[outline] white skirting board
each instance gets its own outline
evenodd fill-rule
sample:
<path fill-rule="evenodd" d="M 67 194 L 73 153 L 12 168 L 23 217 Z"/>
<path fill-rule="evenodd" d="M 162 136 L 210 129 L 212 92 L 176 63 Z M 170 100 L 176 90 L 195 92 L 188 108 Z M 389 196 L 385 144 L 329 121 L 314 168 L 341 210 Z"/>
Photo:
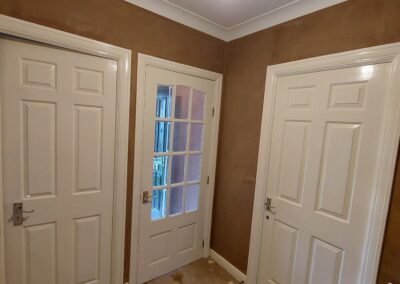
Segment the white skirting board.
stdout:
<path fill-rule="evenodd" d="M 240 282 L 243 281 L 245 282 L 246 278 L 246 275 L 237 268 L 231 264 L 231 263 L 221 256 L 216 252 L 214 250 L 210 249 L 210 257 L 213 259 L 230 274 L 237 280 Z"/>

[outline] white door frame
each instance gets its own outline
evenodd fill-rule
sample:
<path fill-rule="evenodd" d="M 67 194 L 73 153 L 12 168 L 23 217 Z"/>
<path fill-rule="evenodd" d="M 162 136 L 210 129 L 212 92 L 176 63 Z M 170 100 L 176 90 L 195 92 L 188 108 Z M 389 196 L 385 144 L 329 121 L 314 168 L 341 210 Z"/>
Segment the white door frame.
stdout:
<path fill-rule="evenodd" d="M 112 266 L 112 283 L 119 284 L 123 284 L 124 251 L 126 203 L 128 141 L 130 88 L 131 60 L 131 51 L 126 49 L 50 28 L 3 15 L 0 14 L 0 34 L 9 35 L 67 49 L 73 51 L 80 52 L 106 58 L 116 60 L 118 65 L 117 76 L 116 123 L 116 132 L 115 155 L 113 221 Z M 2 151 L 1 144 L 1 131 L 0 134 L 0 232 L 4 232 L 3 199 L 2 163 L 1 156 Z M 4 234 L 0 233 L 0 284 L 13 284 L 5 282 L 5 265 Z M 1 128 L 1 114 L 0 116 L 0 130 Z M 0 81 L 0 91 L 2 89 Z"/>
<path fill-rule="evenodd" d="M 249 254 L 247 274 L 247 284 L 253 284 L 257 283 L 264 215 L 264 203 L 267 190 L 266 186 L 269 160 L 271 147 L 272 131 L 277 82 L 279 77 L 342 68 L 381 63 L 391 63 L 391 69 L 388 90 L 388 103 L 385 107 L 384 127 L 385 127 L 379 151 L 382 158 L 379 164 L 378 181 L 376 185 L 376 189 L 371 202 L 372 213 L 369 217 L 369 229 L 368 242 L 365 250 L 361 283 L 368 284 L 374 284 L 376 280 L 385 227 L 393 181 L 400 133 L 400 43 L 392 44 L 362 49 L 276 65 L 268 66 L 267 71 L 263 110 L 257 173 Z"/>
<path fill-rule="evenodd" d="M 220 111 L 223 75 L 221 74 L 178 63 L 139 53 L 138 56 L 137 82 L 136 111 L 135 142 L 133 180 L 132 227 L 130 261 L 130 284 L 136 284 L 138 280 L 137 277 L 139 250 L 139 239 L 141 195 L 141 182 L 142 170 L 141 166 L 142 160 L 143 129 L 144 117 L 145 89 L 145 75 L 146 67 L 150 66 L 176 72 L 211 80 L 215 82 L 214 116 L 211 123 L 210 150 L 210 156 L 208 168 L 209 172 L 208 175 L 210 179 L 206 195 L 204 238 L 204 246 L 203 257 L 208 257 L 210 253 L 211 224 L 214 193 L 215 175 L 217 155 Z"/>

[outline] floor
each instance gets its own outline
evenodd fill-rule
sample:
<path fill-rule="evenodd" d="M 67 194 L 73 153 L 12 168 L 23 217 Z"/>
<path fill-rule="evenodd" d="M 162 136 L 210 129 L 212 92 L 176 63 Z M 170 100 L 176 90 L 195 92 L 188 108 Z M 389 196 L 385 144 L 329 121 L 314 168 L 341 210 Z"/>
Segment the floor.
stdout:
<path fill-rule="evenodd" d="M 145 284 L 238 284 L 238 282 L 225 270 L 211 259 L 201 259 L 170 273 L 151 281 Z"/>

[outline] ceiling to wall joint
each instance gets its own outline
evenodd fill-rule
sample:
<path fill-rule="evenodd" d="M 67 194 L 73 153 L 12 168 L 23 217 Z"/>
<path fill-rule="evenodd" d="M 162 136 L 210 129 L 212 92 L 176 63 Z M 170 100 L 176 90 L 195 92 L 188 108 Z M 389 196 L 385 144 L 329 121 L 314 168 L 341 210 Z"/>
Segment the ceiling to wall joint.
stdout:
<path fill-rule="evenodd" d="M 273 26 L 296 18 L 348 0 L 245 0 L 180 0 L 125 0 L 125 1 L 143 8 L 195 29 L 226 41 L 230 41 L 247 35 Z"/>

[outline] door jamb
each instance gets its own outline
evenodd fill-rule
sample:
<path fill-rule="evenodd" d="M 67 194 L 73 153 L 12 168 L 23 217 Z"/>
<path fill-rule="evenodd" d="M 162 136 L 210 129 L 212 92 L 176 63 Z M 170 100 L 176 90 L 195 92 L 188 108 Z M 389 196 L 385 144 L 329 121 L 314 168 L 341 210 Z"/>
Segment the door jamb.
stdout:
<path fill-rule="evenodd" d="M 130 87 L 131 69 L 131 51 L 126 49 L 47 27 L 0 14 L 0 34 L 9 35 L 50 45 L 67 49 L 72 51 L 85 53 L 105 58 L 116 60 L 118 65 L 117 78 L 116 127 L 114 186 L 113 223 L 112 264 L 111 275 L 112 283 L 123 283 L 124 254 L 125 234 L 126 200 L 127 170 L 128 144 Z M 5 279 L 5 257 L 4 236 L 1 232 L 0 237 L 0 284 L 6 284 Z M 3 189 L 2 172 L 0 172 L 0 231 L 4 233 L 3 198 Z M 0 134 L 0 171 L 2 166 L 1 153 L 1 131 Z M 0 117 L 0 130 L 1 128 L 1 115 Z"/>
<path fill-rule="evenodd" d="M 203 257 L 208 257 L 210 253 L 211 226 L 215 179 L 219 125 L 221 101 L 223 75 L 218 73 L 198 68 L 151 56 L 139 53 L 138 56 L 137 82 L 136 111 L 135 142 L 133 180 L 133 192 L 131 240 L 130 265 L 130 283 L 134 284 L 138 283 L 137 275 L 138 265 L 140 213 L 141 179 L 142 170 L 141 168 L 142 154 L 143 134 L 145 91 L 145 77 L 146 67 L 150 66 L 210 80 L 215 82 L 215 87 L 214 91 L 215 97 L 214 106 L 214 115 L 211 124 L 210 151 L 210 156 L 208 168 L 209 183 L 206 195 L 204 237 L 204 242 Z"/>
<path fill-rule="evenodd" d="M 356 50 L 276 65 L 268 66 L 267 69 L 261 132 L 255 193 L 247 274 L 247 284 L 257 283 L 259 266 L 264 215 L 264 203 L 266 196 L 266 189 L 269 158 L 271 149 L 272 129 L 277 82 L 279 77 L 314 72 L 343 68 L 384 63 L 392 63 L 388 82 L 388 103 L 384 106 L 386 110 L 384 120 L 385 129 L 380 144 L 380 155 L 382 159 L 379 164 L 378 179 L 371 203 L 372 212 L 369 217 L 369 230 L 363 263 L 361 283 L 372 284 L 376 281 L 391 193 L 399 141 L 400 129 L 400 43 L 391 44 Z"/>

